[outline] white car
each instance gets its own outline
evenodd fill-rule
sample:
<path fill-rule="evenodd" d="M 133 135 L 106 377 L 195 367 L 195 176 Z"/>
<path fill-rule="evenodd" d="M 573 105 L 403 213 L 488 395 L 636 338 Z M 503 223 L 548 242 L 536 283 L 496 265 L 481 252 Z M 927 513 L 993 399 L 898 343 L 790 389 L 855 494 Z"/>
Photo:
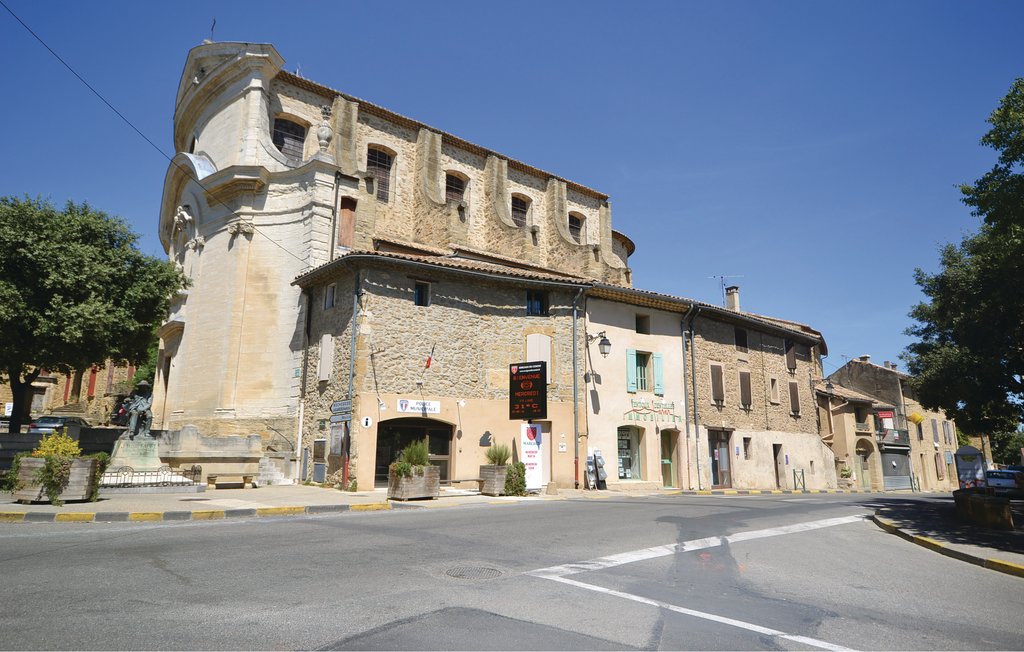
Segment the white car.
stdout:
<path fill-rule="evenodd" d="M 1019 471 L 1003 470 L 987 470 L 986 477 L 987 486 L 997 495 L 1007 495 L 1013 497 L 1024 497 L 1024 473 Z"/>

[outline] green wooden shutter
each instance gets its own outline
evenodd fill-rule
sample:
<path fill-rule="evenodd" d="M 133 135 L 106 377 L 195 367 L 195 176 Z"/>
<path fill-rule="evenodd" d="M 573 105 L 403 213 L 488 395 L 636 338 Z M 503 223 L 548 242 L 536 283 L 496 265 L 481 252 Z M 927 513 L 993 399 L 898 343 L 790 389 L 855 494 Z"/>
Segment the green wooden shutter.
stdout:
<path fill-rule="evenodd" d="M 637 390 L 636 350 L 628 349 L 626 357 L 627 361 L 627 391 L 634 394 Z"/>
<path fill-rule="evenodd" d="M 664 396 L 663 357 L 661 353 L 653 353 L 654 394 L 661 396 Z"/>

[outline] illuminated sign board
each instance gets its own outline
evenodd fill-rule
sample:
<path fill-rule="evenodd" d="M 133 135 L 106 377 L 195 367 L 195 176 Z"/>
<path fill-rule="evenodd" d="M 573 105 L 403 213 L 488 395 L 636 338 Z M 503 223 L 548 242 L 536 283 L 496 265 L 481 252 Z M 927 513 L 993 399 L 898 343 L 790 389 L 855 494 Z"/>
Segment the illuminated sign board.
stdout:
<path fill-rule="evenodd" d="M 510 365 L 509 414 L 511 420 L 547 419 L 547 398 L 546 394 L 547 384 L 546 361 L 520 363 Z"/>

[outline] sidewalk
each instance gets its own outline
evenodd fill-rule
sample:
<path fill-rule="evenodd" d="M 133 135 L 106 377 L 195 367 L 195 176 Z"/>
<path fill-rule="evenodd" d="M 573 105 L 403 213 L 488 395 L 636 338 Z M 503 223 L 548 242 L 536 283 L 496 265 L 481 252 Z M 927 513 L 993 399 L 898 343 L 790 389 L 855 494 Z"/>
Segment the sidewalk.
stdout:
<path fill-rule="evenodd" d="M 926 502 L 901 502 L 895 499 L 892 504 L 877 509 L 873 520 L 884 530 L 943 555 L 1024 578 L 1024 530 L 1020 529 L 1024 524 L 1024 504 L 1014 503 L 1014 522 L 1018 529 L 1011 531 L 994 530 L 966 524 L 957 519 L 952 496 L 938 500 Z"/>

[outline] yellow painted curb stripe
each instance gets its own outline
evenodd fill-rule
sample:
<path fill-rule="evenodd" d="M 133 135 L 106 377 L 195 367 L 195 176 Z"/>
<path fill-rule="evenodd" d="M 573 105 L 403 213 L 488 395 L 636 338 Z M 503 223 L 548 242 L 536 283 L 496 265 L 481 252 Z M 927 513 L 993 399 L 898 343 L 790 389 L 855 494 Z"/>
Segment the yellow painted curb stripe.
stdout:
<path fill-rule="evenodd" d="M 368 504 L 350 505 L 350 511 L 384 511 L 391 510 L 391 503 L 370 503 Z"/>
<path fill-rule="evenodd" d="M 738 494 L 738 490 L 724 490 L 723 494 L 728 495 L 734 495 Z"/>
<path fill-rule="evenodd" d="M 256 508 L 257 516 L 290 515 L 305 513 L 305 508 L 300 506 L 285 506 L 281 507 L 276 507 Z"/>
<path fill-rule="evenodd" d="M 196 511 L 192 513 L 192 520 L 212 520 L 225 518 L 225 512 L 222 510 L 208 510 L 204 511 Z"/>
<path fill-rule="evenodd" d="M 747 492 L 751 495 L 759 495 L 763 493 L 761 490 L 750 490 Z"/>
<path fill-rule="evenodd" d="M 487 504 L 494 505 L 512 505 L 517 504 L 518 501 L 502 501 L 497 500 L 493 501 L 488 501 Z"/>
<path fill-rule="evenodd" d="M 95 513 L 59 513 L 55 515 L 55 522 L 92 522 L 95 517 Z"/>
<path fill-rule="evenodd" d="M 708 490 L 698 490 L 696 493 L 699 495 L 712 495 L 713 493 L 712 491 Z"/>
<path fill-rule="evenodd" d="M 943 550 L 947 546 L 931 538 L 919 535 L 915 535 L 912 540 L 919 545 L 937 551 Z"/>
<path fill-rule="evenodd" d="M 133 512 L 129 514 L 129 521 L 163 521 L 163 512 Z"/>
<path fill-rule="evenodd" d="M 671 491 L 663 492 L 663 495 L 680 495 L 683 493 L 682 490 L 673 490 L 675 491 Z"/>
<path fill-rule="evenodd" d="M 781 490 L 771 490 L 770 493 L 773 494 L 781 494 L 784 492 Z"/>
<path fill-rule="evenodd" d="M 985 560 L 984 567 L 1021 577 L 1024 577 L 1024 566 L 1010 562 L 991 558 Z"/>
<path fill-rule="evenodd" d="M 0 522 L 20 522 L 24 521 L 25 517 L 25 512 L 0 512 Z"/>

